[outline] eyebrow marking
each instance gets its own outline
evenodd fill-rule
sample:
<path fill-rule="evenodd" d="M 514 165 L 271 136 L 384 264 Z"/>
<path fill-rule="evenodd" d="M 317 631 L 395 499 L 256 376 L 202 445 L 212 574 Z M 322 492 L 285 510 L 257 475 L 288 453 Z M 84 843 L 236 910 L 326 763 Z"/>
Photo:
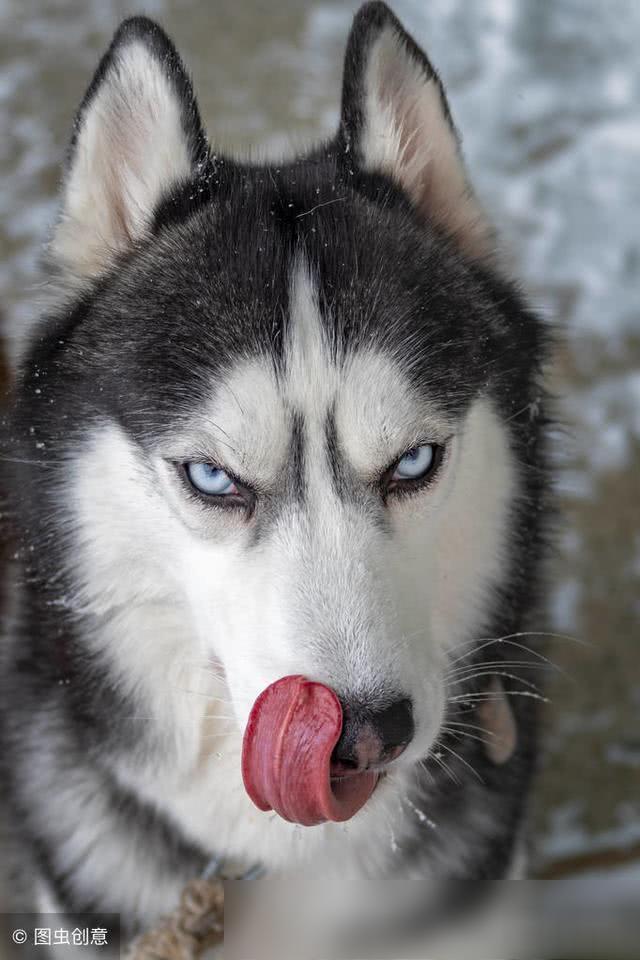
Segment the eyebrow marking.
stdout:
<path fill-rule="evenodd" d="M 304 418 L 300 411 L 292 411 L 291 418 L 291 435 L 289 449 L 289 466 L 288 470 L 290 481 L 291 492 L 294 499 L 301 503 L 305 501 L 307 493 L 307 486 L 305 472 L 305 467 Z"/>
<path fill-rule="evenodd" d="M 327 413 L 325 424 L 325 447 L 332 478 L 333 485 L 336 492 L 342 500 L 346 497 L 348 485 L 343 460 L 340 449 L 340 445 L 338 437 L 335 413 L 335 402 Z"/>

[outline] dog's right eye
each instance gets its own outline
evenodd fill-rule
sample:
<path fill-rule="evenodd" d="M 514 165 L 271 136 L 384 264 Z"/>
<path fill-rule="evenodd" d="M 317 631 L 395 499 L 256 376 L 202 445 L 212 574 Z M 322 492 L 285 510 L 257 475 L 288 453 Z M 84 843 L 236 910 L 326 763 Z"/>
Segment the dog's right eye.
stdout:
<path fill-rule="evenodd" d="M 219 506 L 226 507 L 245 508 L 251 513 L 255 503 L 255 496 L 251 490 L 244 486 L 223 469 L 215 463 L 203 461 L 188 461 L 186 462 L 175 462 L 175 466 L 183 482 L 191 493 L 200 499 Z"/>
<path fill-rule="evenodd" d="M 189 462 L 184 465 L 185 474 L 191 485 L 200 493 L 207 496 L 229 496 L 238 495 L 238 490 L 234 482 L 225 471 L 213 464 L 204 462 Z"/>
<path fill-rule="evenodd" d="M 402 458 L 398 461 L 392 477 L 392 481 L 398 481 L 417 480 L 423 478 L 431 469 L 436 459 L 436 446 L 432 444 L 427 444 L 415 447 L 406 452 Z"/>
<path fill-rule="evenodd" d="M 241 496 L 239 489 L 229 475 L 213 463 L 202 463 L 194 461 L 181 465 L 184 475 L 191 486 L 204 497 L 237 498 Z"/>
<path fill-rule="evenodd" d="M 441 444 L 429 443 L 413 446 L 387 470 L 382 478 L 383 492 L 385 497 L 392 494 L 405 494 L 416 492 L 425 487 L 438 472 L 444 458 L 445 446 Z"/>

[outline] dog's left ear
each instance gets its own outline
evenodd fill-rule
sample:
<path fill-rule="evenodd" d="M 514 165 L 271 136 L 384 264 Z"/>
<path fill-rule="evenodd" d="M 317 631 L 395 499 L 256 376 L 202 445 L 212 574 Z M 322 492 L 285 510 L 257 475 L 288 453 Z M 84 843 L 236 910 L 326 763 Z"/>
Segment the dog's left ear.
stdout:
<path fill-rule="evenodd" d="M 207 159 L 208 147 L 188 75 L 171 41 L 157 24 L 144 17 L 134 17 L 122 23 L 102 60 L 80 106 L 76 119 L 64 176 L 60 217 L 49 248 L 53 262 L 67 275 L 76 279 L 92 279 L 103 275 L 113 262 L 147 236 L 156 208 L 165 195 L 188 177 Z"/>
<path fill-rule="evenodd" d="M 365 3 L 355 17 L 345 57 L 340 134 L 345 149 L 353 153 L 355 164 L 367 171 L 385 173 L 402 187 L 420 213 L 454 238 L 465 252 L 474 257 L 487 257 L 493 250 L 492 231 L 467 181 L 457 136 L 441 81 L 428 59 L 384 2 Z"/>

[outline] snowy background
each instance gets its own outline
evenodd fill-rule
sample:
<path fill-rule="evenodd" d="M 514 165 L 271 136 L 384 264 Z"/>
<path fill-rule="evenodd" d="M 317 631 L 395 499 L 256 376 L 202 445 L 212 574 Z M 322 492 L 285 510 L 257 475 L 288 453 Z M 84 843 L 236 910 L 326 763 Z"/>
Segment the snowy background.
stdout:
<path fill-rule="evenodd" d="M 501 231 L 503 244 L 538 307 L 565 330 L 552 379 L 565 428 L 557 440 L 565 528 L 555 561 L 549 617 L 540 628 L 561 633 L 551 656 L 564 672 L 552 683 L 547 757 L 539 786 L 536 818 L 537 862 L 546 873 L 567 873 L 640 863 L 640 338 L 640 56 L 640 3 L 630 0 L 397 0 L 392 6 L 442 73 L 476 188 Z M 158 17 L 173 36 L 191 68 L 209 132 L 219 145 L 246 151 L 275 151 L 331 132 L 336 124 L 342 54 L 350 20 L 359 3 L 279 0 L 148 0 L 139 4 L 108 0 L 0 0 L 0 171 L 0 305 L 8 336 L 33 311 L 40 281 L 36 261 L 54 213 L 60 163 L 76 106 L 120 17 L 142 11 Z"/>

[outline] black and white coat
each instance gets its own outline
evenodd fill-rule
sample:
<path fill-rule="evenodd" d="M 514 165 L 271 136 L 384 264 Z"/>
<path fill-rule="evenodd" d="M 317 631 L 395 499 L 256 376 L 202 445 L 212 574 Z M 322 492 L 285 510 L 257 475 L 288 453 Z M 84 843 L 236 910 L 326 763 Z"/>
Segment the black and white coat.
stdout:
<path fill-rule="evenodd" d="M 500 879 L 512 869 L 537 749 L 530 655 L 515 638 L 541 624 L 536 615 L 547 504 L 547 460 L 541 378 L 549 334 L 496 263 L 492 233 L 467 180 L 443 89 L 435 70 L 384 3 L 373 2 L 358 12 L 348 41 L 340 125 L 334 140 L 282 164 L 242 164 L 209 148 L 187 74 L 172 44 L 156 24 L 138 17 L 121 25 L 79 109 L 66 166 L 60 216 L 49 247 L 57 294 L 51 309 L 26 335 L 6 425 L 3 459 L 15 552 L 2 652 L 2 767 L 17 904 L 30 909 L 114 910 L 132 931 L 174 907 L 182 886 L 215 855 L 283 873 L 312 862 L 315 874 L 384 877 L 406 870 L 430 888 L 450 879 Z M 243 789 L 238 757 L 250 705 L 266 684 L 287 673 L 304 673 L 332 686 L 346 702 L 380 706 L 398 692 L 414 702 L 415 736 L 364 809 L 351 822 L 304 829 L 254 809 Z M 218 456 L 250 492 L 231 508 L 212 507 L 187 490 L 176 464 Z M 393 492 L 379 480 L 401 451 L 426 440 L 443 452 L 437 475 L 423 488 Z M 488 748 L 482 731 L 506 739 L 506 750 Z"/>

